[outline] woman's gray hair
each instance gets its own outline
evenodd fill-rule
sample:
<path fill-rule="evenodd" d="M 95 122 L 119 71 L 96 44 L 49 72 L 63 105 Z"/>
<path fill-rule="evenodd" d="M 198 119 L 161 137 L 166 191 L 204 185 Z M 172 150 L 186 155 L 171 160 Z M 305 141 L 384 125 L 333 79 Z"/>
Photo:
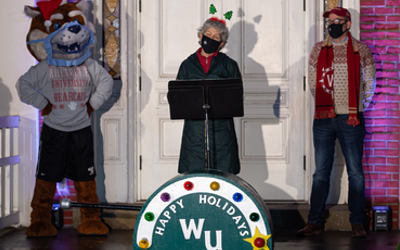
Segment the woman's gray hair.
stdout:
<path fill-rule="evenodd" d="M 197 28 L 198 32 L 197 34 L 200 39 L 200 34 L 204 34 L 208 28 L 213 28 L 217 30 L 220 36 L 221 40 L 221 42 L 222 42 L 226 43 L 220 48 L 222 49 L 226 44 L 229 37 L 229 31 L 227 27 L 222 23 L 220 21 L 209 19 L 207 19 L 203 25 L 199 28 L 198 29 Z"/>

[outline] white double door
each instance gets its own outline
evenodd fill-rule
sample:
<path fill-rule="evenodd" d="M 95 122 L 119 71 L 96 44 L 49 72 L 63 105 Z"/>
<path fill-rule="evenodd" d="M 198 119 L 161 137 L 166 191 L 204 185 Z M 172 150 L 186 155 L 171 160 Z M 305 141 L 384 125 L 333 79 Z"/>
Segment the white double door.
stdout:
<path fill-rule="evenodd" d="M 228 43 L 222 51 L 238 62 L 244 80 L 245 96 L 245 115 L 241 118 L 235 118 L 235 127 L 238 140 L 241 169 L 239 176 L 251 184 L 265 200 L 305 200 L 306 172 L 304 168 L 307 123 L 306 113 L 309 108 L 305 103 L 306 93 L 303 88 L 304 66 L 304 50 L 305 42 L 303 1 L 247 0 L 141 0 L 140 27 L 140 35 L 141 83 L 139 116 L 140 130 L 139 149 L 141 157 L 141 165 L 138 171 L 139 200 L 147 199 L 157 188 L 177 174 L 183 124 L 183 120 L 170 120 L 167 97 L 168 81 L 175 79 L 181 62 L 198 49 L 197 29 L 210 16 L 209 7 L 212 3 L 217 9 L 216 17 L 223 18 L 223 13 L 233 10 L 232 20 L 226 20 L 230 33 Z"/>

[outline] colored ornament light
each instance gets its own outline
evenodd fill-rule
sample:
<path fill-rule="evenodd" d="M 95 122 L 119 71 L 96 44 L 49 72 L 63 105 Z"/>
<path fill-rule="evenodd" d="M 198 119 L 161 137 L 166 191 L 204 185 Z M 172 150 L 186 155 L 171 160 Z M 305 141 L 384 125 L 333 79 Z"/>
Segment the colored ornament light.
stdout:
<path fill-rule="evenodd" d="M 258 221 L 260 216 L 259 215 L 258 213 L 254 213 L 250 214 L 250 220 L 254 222 Z"/>
<path fill-rule="evenodd" d="M 147 238 L 142 238 L 140 242 L 139 243 L 139 247 L 142 249 L 148 249 L 150 245 L 149 240 L 148 242 Z"/>
<path fill-rule="evenodd" d="M 255 228 L 255 232 L 252 238 L 243 239 L 248 242 L 254 247 L 253 250 L 260 249 L 268 250 L 271 249 L 267 246 L 266 246 L 268 241 L 271 237 L 273 235 L 265 235 L 261 233 L 260 232 L 257 226 Z"/>
<path fill-rule="evenodd" d="M 219 190 L 220 186 L 221 185 L 217 182 L 213 182 L 210 184 L 210 188 L 214 191 L 215 191 Z"/>
<path fill-rule="evenodd" d="M 192 182 L 188 181 L 184 183 L 184 188 L 189 191 L 193 189 L 194 188 L 194 184 Z"/>
<path fill-rule="evenodd" d="M 241 202 L 243 199 L 243 195 L 240 193 L 235 193 L 233 196 L 233 200 L 237 202 Z"/>
<path fill-rule="evenodd" d="M 254 242 L 254 245 L 259 248 L 261 248 L 261 247 L 265 246 L 265 240 L 261 238 L 256 238 Z"/>
<path fill-rule="evenodd" d="M 171 197 L 169 193 L 162 193 L 161 196 L 161 200 L 165 202 L 168 202 L 169 201 Z"/>
<path fill-rule="evenodd" d="M 154 214 L 151 212 L 147 212 L 144 217 L 146 217 L 144 218 L 148 221 L 153 221 L 155 218 Z"/>

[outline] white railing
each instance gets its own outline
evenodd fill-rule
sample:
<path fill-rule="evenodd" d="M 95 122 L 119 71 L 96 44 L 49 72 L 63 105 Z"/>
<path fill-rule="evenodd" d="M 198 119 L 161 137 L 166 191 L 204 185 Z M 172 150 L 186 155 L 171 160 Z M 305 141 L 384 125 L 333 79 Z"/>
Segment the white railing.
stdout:
<path fill-rule="evenodd" d="M 20 124 L 20 116 L 8 116 L 6 117 L 0 117 L 0 229 L 20 222 L 20 216 L 18 187 L 19 177 L 21 175 L 19 167 L 21 159 L 20 158 L 18 144 L 18 131 Z"/>

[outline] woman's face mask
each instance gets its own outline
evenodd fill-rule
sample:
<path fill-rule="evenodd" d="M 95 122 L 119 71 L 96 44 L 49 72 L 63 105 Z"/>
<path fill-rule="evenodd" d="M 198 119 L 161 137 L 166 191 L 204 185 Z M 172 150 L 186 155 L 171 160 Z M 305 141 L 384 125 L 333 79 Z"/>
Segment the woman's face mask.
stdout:
<path fill-rule="evenodd" d="M 205 53 L 210 54 L 211 54 L 217 51 L 221 43 L 222 42 L 219 42 L 210 38 L 203 34 L 202 38 L 201 45 Z"/>

